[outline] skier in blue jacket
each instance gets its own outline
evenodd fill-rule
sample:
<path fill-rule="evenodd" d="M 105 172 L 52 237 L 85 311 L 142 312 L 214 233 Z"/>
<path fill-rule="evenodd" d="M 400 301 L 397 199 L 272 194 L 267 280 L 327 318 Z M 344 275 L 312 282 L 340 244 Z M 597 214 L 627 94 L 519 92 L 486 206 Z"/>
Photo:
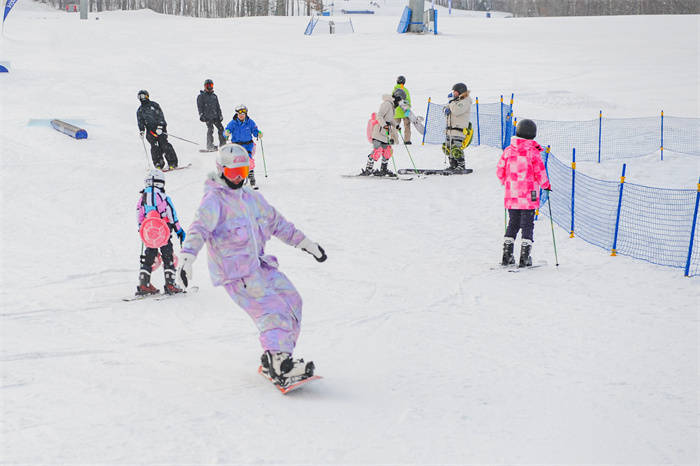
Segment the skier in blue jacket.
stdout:
<path fill-rule="evenodd" d="M 245 148 L 249 155 L 250 161 L 250 170 L 248 176 L 249 184 L 255 189 L 257 189 L 254 173 L 255 163 L 254 159 L 255 149 L 255 144 L 252 139 L 253 137 L 262 138 L 262 131 L 259 130 L 256 124 L 248 115 L 248 108 L 244 105 L 240 105 L 235 108 L 236 116 L 228 123 L 225 129 L 225 136 L 228 140 L 230 136 L 230 142 L 241 146 Z"/>

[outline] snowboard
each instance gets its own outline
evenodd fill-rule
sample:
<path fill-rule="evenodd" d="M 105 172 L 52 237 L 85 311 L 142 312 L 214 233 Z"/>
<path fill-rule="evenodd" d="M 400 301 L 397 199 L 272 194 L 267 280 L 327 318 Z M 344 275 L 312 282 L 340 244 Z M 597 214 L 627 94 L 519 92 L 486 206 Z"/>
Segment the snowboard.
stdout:
<path fill-rule="evenodd" d="M 409 120 L 413 125 L 416 130 L 421 134 L 425 133 L 424 117 L 416 115 L 408 104 L 402 101 L 399 105 L 404 111 L 404 113 Z"/>
<path fill-rule="evenodd" d="M 418 173 L 424 175 L 461 175 L 473 173 L 473 169 L 467 169 L 469 168 L 463 170 L 449 169 L 399 169 L 398 172 L 399 175 L 410 175 Z"/>
<path fill-rule="evenodd" d="M 193 164 L 192 163 L 188 163 L 185 165 L 181 165 L 175 168 L 169 169 L 163 168 L 162 171 L 165 172 L 173 171 L 178 170 L 184 169 L 189 167 Z"/>
<path fill-rule="evenodd" d="M 122 298 L 122 301 L 128 302 L 137 301 L 148 299 L 154 300 L 158 301 L 173 298 L 182 297 L 188 294 L 196 293 L 200 287 L 195 286 L 191 286 L 186 289 L 183 293 L 171 294 L 165 294 L 160 291 L 156 294 L 142 295 L 135 295 L 128 297 Z"/>
<path fill-rule="evenodd" d="M 310 382 L 317 380 L 324 378 L 317 375 L 314 375 L 292 383 L 286 387 L 283 387 L 276 382 L 270 377 L 262 371 L 262 366 L 259 366 L 258 371 L 261 375 L 275 386 L 282 394 L 286 394 L 297 389 Z"/>

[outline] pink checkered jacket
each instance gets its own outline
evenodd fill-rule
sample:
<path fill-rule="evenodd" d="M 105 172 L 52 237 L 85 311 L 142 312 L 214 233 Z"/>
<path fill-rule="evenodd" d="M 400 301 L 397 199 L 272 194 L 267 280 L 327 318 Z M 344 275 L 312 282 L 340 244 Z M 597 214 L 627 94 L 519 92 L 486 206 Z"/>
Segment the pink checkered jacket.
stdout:
<path fill-rule="evenodd" d="M 513 137 L 510 145 L 504 151 L 497 165 L 497 177 L 505 187 L 504 204 L 507 209 L 517 209 L 530 210 L 539 208 L 539 188 L 548 189 L 550 185 L 540 153 L 544 150 L 536 141 Z"/>

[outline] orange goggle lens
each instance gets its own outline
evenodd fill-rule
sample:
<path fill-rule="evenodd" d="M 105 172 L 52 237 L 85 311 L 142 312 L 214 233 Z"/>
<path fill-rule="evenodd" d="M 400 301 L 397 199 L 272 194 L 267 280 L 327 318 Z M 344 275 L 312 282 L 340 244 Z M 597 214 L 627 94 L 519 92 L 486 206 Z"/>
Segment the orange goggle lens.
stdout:
<path fill-rule="evenodd" d="M 238 182 L 243 179 L 247 178 L 249 171 L 249 166 L 242 166 L 240 167 L 231 168 L 225 167 L 223 169 L 223 173 L 226 178 L 234 182 Z"/>

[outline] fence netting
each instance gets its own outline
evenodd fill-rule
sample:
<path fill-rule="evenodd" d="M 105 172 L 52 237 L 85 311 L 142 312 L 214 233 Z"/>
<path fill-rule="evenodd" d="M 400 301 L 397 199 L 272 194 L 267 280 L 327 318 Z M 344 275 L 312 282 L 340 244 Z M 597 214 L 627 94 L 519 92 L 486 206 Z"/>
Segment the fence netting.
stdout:
<path fill-rule="evenodd" d="M 691 236 L 695 219 L 695 205 L 698 191 L 690 189 L 668 189 L 645 186 L 627 182 L 599 180 L 572 169 L 571 165 L 550 154 L 545 159 L 549 179 L 554 189 L 549 195 L 553 222 L 568 231 L 574 231 L 575 236 L 609 251 L 616 249 L 616 253 L 648 261 L 657 264 L 685 269 L 689 265 L 688 276 L 700 275 L 700 248 L 697 243 L 699 232 L 695 230 L 692 251 L 689 252 Z M 548 215 L 547 197 L 543 196 L 539 214 Z M 617 237 L 615 242 L 615 226 L 617 225 Z M 618 221 L 618 204 L 620 212 Z"/>
<path fill-rule="evenodd" d="M 471 118 L 472 126 L 475 132 L 471 144 L 477 145 L 481 144 L 498 147 L 502 147 L 505 133 L 509 131 L 511 118 L 509 115 L 510 107 L 502 102 L 478 105 L 478 120 L 477 116 L 477 104 L 472 105 L 471 112 Z M 444 112 L 446 105 L 429 102 L 426 112 L 425 127 L 423 142 L 430 144 L 442 144 L 446 139 L 446 131 L 447 119 Z"/>

